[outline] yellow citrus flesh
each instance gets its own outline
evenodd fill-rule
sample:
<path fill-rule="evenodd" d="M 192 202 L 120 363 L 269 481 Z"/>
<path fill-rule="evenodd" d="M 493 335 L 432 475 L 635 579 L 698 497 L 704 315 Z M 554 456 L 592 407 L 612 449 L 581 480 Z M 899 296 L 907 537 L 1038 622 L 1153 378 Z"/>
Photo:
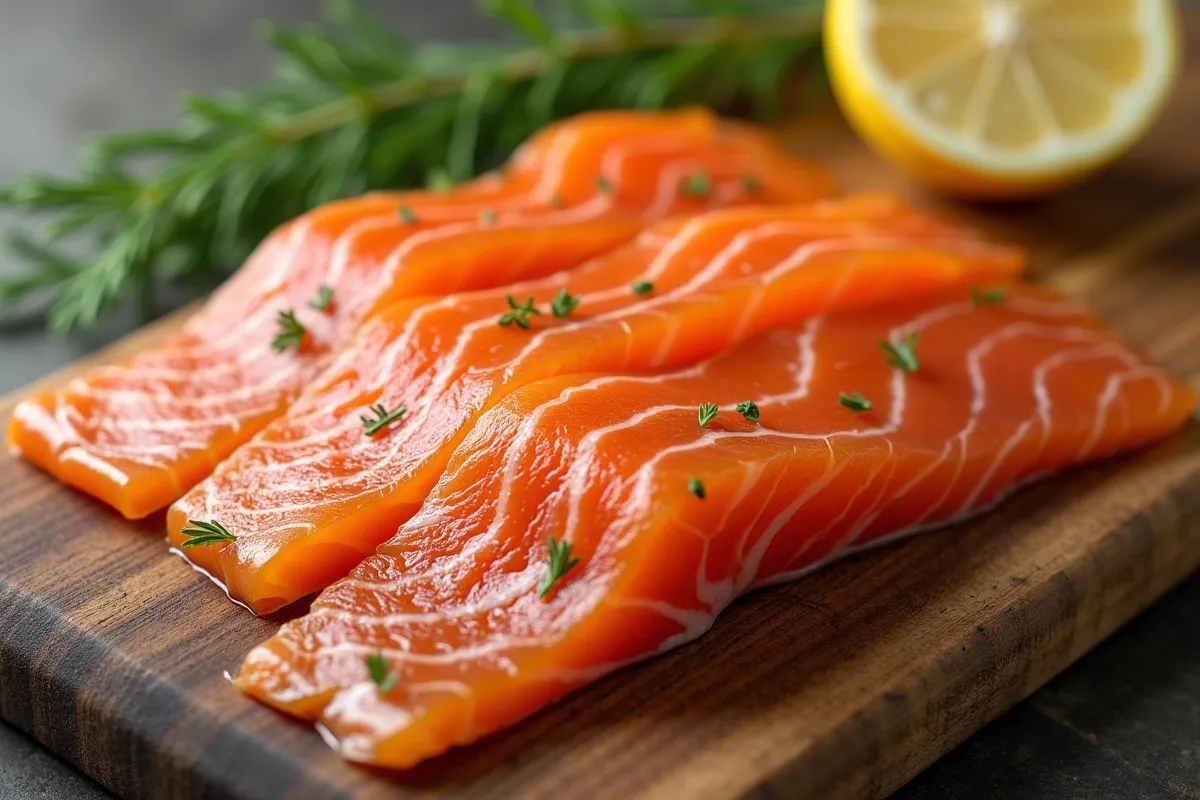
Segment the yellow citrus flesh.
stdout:
<path fill-rule="evenodd" d="M 851 124 L 874 149 L 928 182 L 955 193 L 980 198 L 1022 197 L 1040 194 L 1084 176 L 1113 160 L 1135 143 L 1157 116 L 1178 71 L 1179 35 L 1173 0 L 829 0 L 825 26 L 826 56 L 835 93 Z"/>

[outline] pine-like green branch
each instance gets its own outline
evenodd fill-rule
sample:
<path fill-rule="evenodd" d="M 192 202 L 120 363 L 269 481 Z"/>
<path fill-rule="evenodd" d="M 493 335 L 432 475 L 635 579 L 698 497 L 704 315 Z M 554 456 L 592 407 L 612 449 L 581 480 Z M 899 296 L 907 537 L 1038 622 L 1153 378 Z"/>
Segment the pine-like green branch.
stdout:
<path fill-rule="evenodd" d="M 177 129 L 104 135 L 84 151 L 76 177 L 32 176 L 0 191 L 0 205 L 48 217 L 44 242 L 22 234 L 11 241 L 13 251 L 28 264 L 28 272 L 0 281 L 0 303 L 43 292 L 50 302 L 49 326 L 60 333 L 94 324 L 102 311 L 125 295 L 135 296 L 147 315 L 153 313 L 156 287 L 170 281 L 216 278 L 233 269 L 272 228 L 322 202 L 376 188 L 410 187 L 463 179 L 500 163 L 520 143 L 548 121 L 595 108 L 662 108 L 698 103 L 725 110 L 738 104 L 767 119 L 777 112 L 786 76 L 819 43 L 820 0 L 572 0 L 569 19 L 548 18 L 528 0 L 491 0 L 485 10 L 527 41 L 526 46 L 433 45 L 413 50 L 347 0 L 332 4 L 328 26 L 291 30 L 266 24 L 265 38 L 280 54 L 276 80 L 261 88 L 186 99 Z"/>

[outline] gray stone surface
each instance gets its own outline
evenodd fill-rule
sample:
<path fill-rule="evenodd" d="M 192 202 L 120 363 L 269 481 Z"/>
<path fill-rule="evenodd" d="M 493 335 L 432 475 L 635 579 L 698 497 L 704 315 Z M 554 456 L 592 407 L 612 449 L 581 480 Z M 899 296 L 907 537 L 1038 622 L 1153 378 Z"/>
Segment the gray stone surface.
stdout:
<path fill-rule="evenodd" d="M 1055 681 L 921 775 L 898 795 L 904 800 L 986 800 L 990 798 L 1149 798 L 1200 798 L 1200 600 L 1200 581 L 1194 579 Z M 180 90 L 204 91 L 256 81 L 265 68 L 264 50 L 253 41 L 251 21 L 260 18 L 293 21 L 317 18 L 320 2 L 309 0 L 0 0 L 0 184 L 31 170 L 65 170 L 76 147 L 96 131 L 170 123 L 175 95 Z M 48 338 L 35 315 L 19 313 L 0 316 L 0 394 L 12 390 L 108 342 L 135 326 L 133 315 L 125 311 L 107 318 L 99 330 L 65 340 Z M 55 800 L 109 797 L 104 790 L 21 734 L 0 723 L 0 800 Z M 469 0 L 367 0 L 366 5 L 413 37 L 478 38 L 489 31 L 469 10 Z M 0 253 L 0 273 L 16 268 Z M 0 216 L 0 228 L 13 222 Z"/>

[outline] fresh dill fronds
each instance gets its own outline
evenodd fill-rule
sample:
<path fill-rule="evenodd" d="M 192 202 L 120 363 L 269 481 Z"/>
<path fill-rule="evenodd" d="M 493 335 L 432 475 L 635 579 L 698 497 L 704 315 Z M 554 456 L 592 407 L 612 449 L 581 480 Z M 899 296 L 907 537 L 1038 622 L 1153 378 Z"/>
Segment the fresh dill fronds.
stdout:
<path fill-rule="evenodd" d="M 698 419 L 699 427 L 703 428 L 707 428 L 710 422 L 715 418 L 719 411 L 718 405 L 710 403 L 704 403 L 699 406 L 698 415 Z"/>
<path fill-rule="evenodd" d="M 698 477 L 693 477 L 689 479 L 687 486 L 689 492 L 699 499 L 706 499 L 706 491 L 703 483 Z"/>
<path fill-rule="evenodd" d="M 654 286 L 652 282 L 645 280 L 638 280 L 633 283 L 631 287 L 634 294 L 641 296 L 648 295 L 654 291 Z"/>

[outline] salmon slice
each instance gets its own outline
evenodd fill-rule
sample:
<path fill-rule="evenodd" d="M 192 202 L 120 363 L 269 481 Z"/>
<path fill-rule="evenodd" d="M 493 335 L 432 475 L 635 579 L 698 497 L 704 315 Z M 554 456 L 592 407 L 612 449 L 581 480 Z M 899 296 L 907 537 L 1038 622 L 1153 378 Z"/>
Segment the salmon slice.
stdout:
<path fill-rule="evenodd" d="M 1014 276 L 1024 263 L 1018 251 L 986 244 L 973 235 L 921 215 L 888 198 L 869 197 L 800 207 L 727 210 L 655 226 L 627 247 L 572 272 L 502 289 L 449 296 L 437 302 L 399 304 L 368 322 L 338 359 L 289 410 L 173 506 L 168 516 L 169 537 L 179 546 L 190 538 L 180 531 L 192 521 L 219 521 L 237 541 L 188 549 L 186 555 L 257 613 L 268 613 L 329 585 L 370 554 L 419 508 L 459 442 L 479 415 L 515 389 L 539 379 L 579 372 L 642 372 L 696 362 L 770 327 L 802 319 L 823 309 L 867 304 L 973 278 L 985 280 Z M 510 308 L 507 298 L 532 298 L 543 313 L 528 318 L 528 329 L 497 324 Z M 401 418 L 373 436 L 365 435 L 363 418 L 381 406 L 385 410 L 407 409 Z M 565 318 L 557 318 L 548 307 L 564 289 L 580 302 Z"/>
<path fill-rule="evenodd" d="M 324 206 L 281 228 L 266 240 L 246 264 L 178 334 L 122 364 L 96 370 L 58 390 L 27 400 L 16 409 L 9 432 L 10 445 L 32 462 L 135 519 L 167 506 L 212 471 L 216 464 L 280 413 L 325 366 L 365 316 L 400 299 L 494 286 L 551 273 L 573 266 L 631 239 L 651 220 L 733 204 L 799 202 L 827 196 L 833 187 L 826 171 L 788 157 L 760 131 L 691 110 L 667 113 L 614 112 L 589 114 L 548 128 L 520 149 L 505 171 L 484 177 L 444 195 L 432 192 L 373 194 Z M 284 311 L 293 313 L 303 332 L 273 348 Z"/>
<path fill-rule="evenodd" d="M 777 329 L 695 368 L 655 377 L 569 376 L 530 384 L 485 414 L 459 449 L 423 509 L 374 555 L 317 599 L 311 612 L 250 653 L 235 681 L 243 691 L 283 711 L 320 723 L 345 758 L 399 769 L 501 729 L 605 673 L 699 637 L 733 599 L 757 587 L 794 578 L 848 552 L 978 513 L 1027 480 L 1158 439 L 1183 424 L 1197 400 L 1190 388 L 1145 363 L 1096 318 L 1043 290 L 1010 286 L 1005 300 L 977 308 L 965 286 L 880 309 L 818 317 L 796 327 Z M 918 368 L 909 374 L 888 364 L 878 342 L 901 342 L 915 332 Z M 548 572 L 548 542 L 579 559 L 538 599 Z M 874 408 L 856 413 L 838 402 L 841 394 L 861 393 Z M 697 424 L 697 407 L 706 402 L 720 407 L 706 429 Z M 735 404 L 755 401 L 760 423 L 745 420 Z M 380 687 L 369 676 L 367 656 L 374 660 Z"/>

